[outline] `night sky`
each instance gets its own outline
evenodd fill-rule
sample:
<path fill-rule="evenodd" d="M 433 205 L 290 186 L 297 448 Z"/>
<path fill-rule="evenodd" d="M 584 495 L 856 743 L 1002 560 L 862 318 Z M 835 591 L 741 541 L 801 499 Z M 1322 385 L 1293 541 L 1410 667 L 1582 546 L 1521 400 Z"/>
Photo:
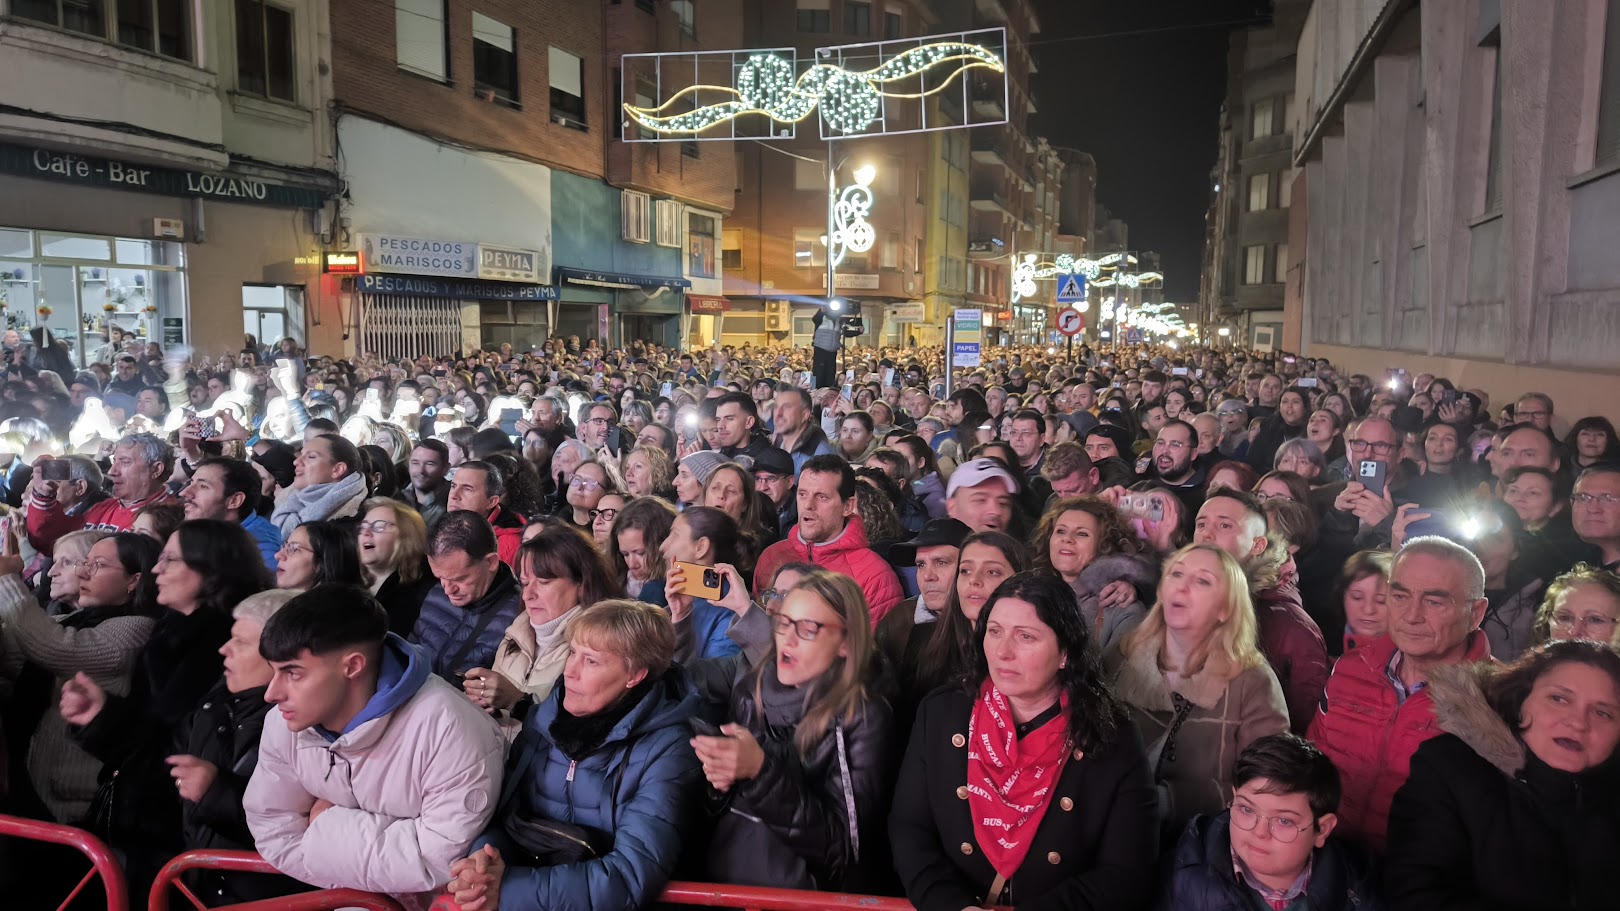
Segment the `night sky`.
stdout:
<path fill-rule="evenodd" d="M 1032 79 L 1038 106 L 1034 127 L 1052 143 L 1089 152 L 1097 161 L 1097 200 L 1128 223 L 1131 250 L 1161 253 L 1168 300 L 1187 303 L 1197 298 L 1210 187 L 1208 175 L 1216 159 L 1219 109 L 1224 94 L 1228 33 L 1240 23 L 1265 24 L 1270 6 L 1269 0 L 1034 0 L 1043 31 L 1032 42 L 1039 71 Z"/>

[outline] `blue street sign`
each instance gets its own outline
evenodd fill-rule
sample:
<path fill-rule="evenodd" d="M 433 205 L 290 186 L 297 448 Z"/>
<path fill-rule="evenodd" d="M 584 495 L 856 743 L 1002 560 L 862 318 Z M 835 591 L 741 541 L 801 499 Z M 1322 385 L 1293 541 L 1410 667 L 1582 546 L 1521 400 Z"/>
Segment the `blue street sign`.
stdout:
<path fill-rule="evenodd" d="M 1127 331 L 1125 340 L 1127 344 L 1141 344 L 1144 340 L 1144 336 L 1141 329 L 1132 327 Z"/>
<path fill-rule="evenodd" d="M 1072 274 L 1060 276 L 1056 298 L 1059 303 L 1071 303 L 1086 300 L 1086 282 L 1083 276 Z"/>

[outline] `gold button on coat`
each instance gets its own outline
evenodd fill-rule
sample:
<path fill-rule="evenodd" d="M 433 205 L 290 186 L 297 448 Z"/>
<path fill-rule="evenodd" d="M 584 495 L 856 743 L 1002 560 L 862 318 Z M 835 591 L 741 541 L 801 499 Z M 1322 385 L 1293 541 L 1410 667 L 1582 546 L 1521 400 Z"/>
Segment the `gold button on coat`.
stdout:
<path fill-rule="evenodd" d="M 969 796 L 967 787 L 964 785 L 956 789 L 956 795 L 959 799 L 966 800 Z"/>
<path fill-rule="evenodd" d="M 960 748 L 965 746 L 966 740 L 964 735 L 960 733 L 953 735 L 951 742 L 954 747 Z"/>
<path fill-rule="evenodd" d="M 1073 811 L 1074 803 L 1071 798 L 1065 797 L 1058 802 L 1063 811 Z"/>
<path fill-rule="evenodd" d="M 963 855 L 972 855 L 974 850 L 973 845 L 967 842 L 961 843 L 960 850 Z"/>
<path fill-rule="evenodd" d="M 1047 854 L 1047 859 L 1049 863 L 1055 865 L 1061 863 L 1061 857 L 1059 853 L 1054 851 Z"/>

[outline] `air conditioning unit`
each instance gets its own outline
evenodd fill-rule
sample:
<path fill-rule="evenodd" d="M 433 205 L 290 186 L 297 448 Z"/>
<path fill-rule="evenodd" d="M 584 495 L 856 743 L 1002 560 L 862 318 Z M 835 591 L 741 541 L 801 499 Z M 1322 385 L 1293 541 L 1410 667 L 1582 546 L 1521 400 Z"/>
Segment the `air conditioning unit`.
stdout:
<path fill-rule="evenodd" d="M 790 328 L 790 324 L 788 316 L 784 313 L 767 313 L 765 324 L 767 331 L 774 332 L 787 332 Z"/>
<path fill-rule="evenodd" d="M 787 317 L 789 310 L 788 301 L 774 300 L 766 302 L 765 307 L 766 313 L 771 316 Z"/>

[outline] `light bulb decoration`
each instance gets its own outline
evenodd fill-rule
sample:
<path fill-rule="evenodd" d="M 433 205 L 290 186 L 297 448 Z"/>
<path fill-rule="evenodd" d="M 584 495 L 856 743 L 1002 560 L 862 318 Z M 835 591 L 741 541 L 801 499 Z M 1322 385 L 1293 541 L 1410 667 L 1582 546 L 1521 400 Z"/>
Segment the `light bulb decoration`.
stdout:
<path fill-rule="evenodd" d="M 704 132 L 745 117 L 762 116 L 777 125 L 792 126 L 819 112 L 824 137 L 863 134 L 882 122 L 887 101 L 922 100 L 944 91 L 975 69 L 1005 74 L 1005 62 L 995 52 L 981 45 L 962 40 L 922 39 L 925 43 L 892 55 L 873 68 L 857 71 L 832 62 L 816 62 L 801 72 L 792 51 L 779 49 L 752 52 L 735 70 L 733 85 L 695 84 L 681 89 L 658 105 L 622 105 L 627 121 L 654 135 L 648 137 L 626 128 L 625 141 L 652 141 L 699 138 L 732 139 L 731 135 L 703 137 Z M 624 73 L 629 74 L 633 59 L 670 56 L 665 54 L 624 55 Z M 817 49 L 823 58 L 846 49 L 833 47 Z M 697 100 L 718 95 L 724 100 L 700 105 Z M 942 72 L 943 76 L 932 82 L 927 76 Z M 776 132 L 772 136 L 792 136 L 790 131 Z M 852 52 L 872 45 L 848 46 Z M 1005 44 L 1004 30 L 988 30 L 1000 35 Z M 917 79 L 916 91 L 906 83 Z"/>
<path fill-rule="evenodd" d="M 871 174 L 866 174 L 867 182 L 860 182 L 858 172 L 856 184 L 846 187 L 840 194 L 834 208 L 834 226 L 829 246 L 829 252 L 834 266 L 841 264 L 848 252 L 863 253 L 871 250 L 875 242 L 875 229 L 867 220 L 875 197 L 869 186 Z"/>

